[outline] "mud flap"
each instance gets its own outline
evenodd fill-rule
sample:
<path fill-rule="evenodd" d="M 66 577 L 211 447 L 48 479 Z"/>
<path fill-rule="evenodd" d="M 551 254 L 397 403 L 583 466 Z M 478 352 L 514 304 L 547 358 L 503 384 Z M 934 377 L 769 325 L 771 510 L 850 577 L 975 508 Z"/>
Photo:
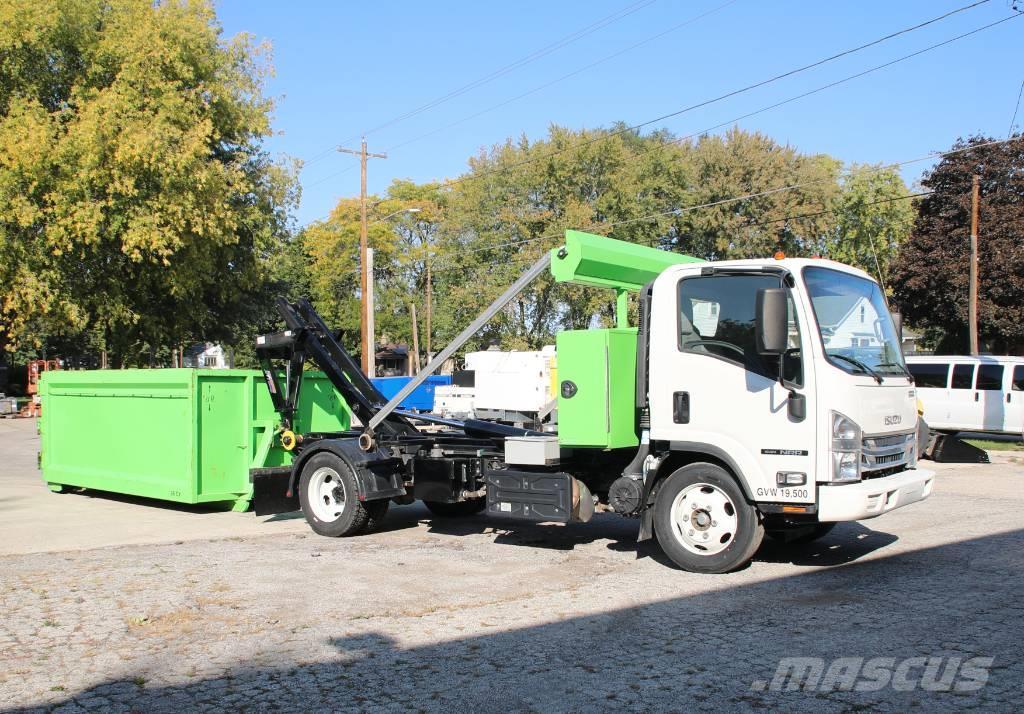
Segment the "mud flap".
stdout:
<path fill-rule="evenodd" d="M 270 468 L 256 468 L 250 469 L 250 479 L 253 485 L 252 498 L 252 503 L 255 514 L 259 516 L 298 511 L 300 507 L 297 493 L 293 492 L 289 496 L 289 488 L 292 468 L 289 466 Z"/>
<path fill-rule="evenodd" d="M 639 543 L 653 538 L 653 514 L 654 516 L 653 506 L 650 506 L 643 510 L 640 516 L 640 526 L 637 539 Z"/>

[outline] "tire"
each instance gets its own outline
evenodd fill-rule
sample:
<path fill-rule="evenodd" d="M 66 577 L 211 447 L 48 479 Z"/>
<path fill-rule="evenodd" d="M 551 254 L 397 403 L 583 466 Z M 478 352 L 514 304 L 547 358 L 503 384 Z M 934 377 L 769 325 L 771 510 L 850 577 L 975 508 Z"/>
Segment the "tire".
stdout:
<path fill-rule="evenodd" d="M 654 507 L 654 531 L 660 546 L 667 556 L 683 570 L 700 573 L 726 573 L 743 567 L 750 561 L 763 540 L 764 529 L 757 511 L 746 499 L 736 480 L 721 467 L 707 463 L 695 463 L 680 468 L 667 478 L 658 491 Z"/>
<path fill-rule="evenodd" d="M 828 535 L 835 527 L 838 524 L 834 522 L 829 522 L 787 529 L 773 530 L 766 531 L 766 534 L 774 540 L 784 544 L 808 544 Z"/>
<path fill-rule="evenodd" d="M 313 532 L 328 537 L 348 537 L 365 530 L 371 519 L 371 513 L 358 499 L 358 488 L 353 471 L 343 459 L 331 453 L 320 453 L 311 457 L 303 467 L 299 487 L 299 498 L 302 511 Z"/>
<path fill-rule="evenodd" d="M 424 503 L 434 516 L 441 518 L 461 518 L 475 515 L 483 511 L 486 507 L 486 499 L 480 498 L 453 503 L 447 503 L 431 501 L 424 501 Z"/>

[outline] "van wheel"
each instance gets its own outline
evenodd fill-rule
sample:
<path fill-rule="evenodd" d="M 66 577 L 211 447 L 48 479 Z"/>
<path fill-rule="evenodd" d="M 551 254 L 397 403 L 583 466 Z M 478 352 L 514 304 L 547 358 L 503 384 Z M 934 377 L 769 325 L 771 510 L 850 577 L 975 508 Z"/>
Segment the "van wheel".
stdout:
<path fill-rule="evenodd" d="M 348 464 L 342 458 L 330 453 L 315 454 L 304 466 L 300 477 L 299 496 L 302 512 L 313 531 L 320 535 L 331 537 L 342 537 L 354 535 L 365 529 L 370 521 L 371 514 L 358 499 L 358 490 L 354 474 Z"/>
<path fill-rule="evenodd" d="M 763 539 L 764 529 L 756 509 L 748 503 L 734 478 L 725 470 L 713 464 L 696 463 L 680 468 L 668 477 L 659 490 L 654 507 L 654 529 L 659 544 L 672 561 L 684 570 L 702 573 L 724 573 L 738 569 L 750 561 Z"/>
<path fill-rule="evenodd" d="M 430 501 L 424 501 L 424 503 L 434 516 L 442 518 L 456 518 L 472 516 L 483 511 L 486 507 L 486 499 L 480 498 L 476 498 L 454 503 L 449 503 Z"/>

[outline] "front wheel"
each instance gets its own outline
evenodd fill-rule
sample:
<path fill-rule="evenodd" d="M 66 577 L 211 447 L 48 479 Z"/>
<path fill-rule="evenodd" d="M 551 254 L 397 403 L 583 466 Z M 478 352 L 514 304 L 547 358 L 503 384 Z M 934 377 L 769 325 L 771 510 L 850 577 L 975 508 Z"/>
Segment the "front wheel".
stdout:
<path fill-rule="evenodd" d="M 763 539 L 764 529 L 756 509 L 748 503 L 735 479 L 725 470 L 715 464 L 697 463 L 680 468 L 669 476 L 658 491 L 654 507 L 654 529 L 659 544 L 672 561 L 685 570 L 702 573 L 724 573 L 738 569 L 750 561 Z"/>

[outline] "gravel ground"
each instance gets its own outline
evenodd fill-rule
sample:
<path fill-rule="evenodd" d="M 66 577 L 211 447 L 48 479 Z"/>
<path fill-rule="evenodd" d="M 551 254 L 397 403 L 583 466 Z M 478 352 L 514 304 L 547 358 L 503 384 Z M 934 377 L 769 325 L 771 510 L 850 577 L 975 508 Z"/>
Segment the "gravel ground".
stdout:
<path fill-rule="evenodd" d="M 635 544 L 636 522 L 606 514 L 577 526 L 512 525 L 479 519 L 430 522 L 419 505 L 393 509 L 383 531 L 353 539 L 329 540 L 282 523 L 278 534 L 1 555 L 3 622 L 0 628 L 0 705 L 8 710 L 192 711 L 225 709 L 535 711 L 747 709 L 928 711 L 970 708 L 1007 711 L 1023 709 L 1021 643 L 1024 632 L 1024 465 L 1004 459 L 990 465 L 940 465 L 937 491 L 929 500 L 872 521 L 842 525 L 817 544 L 785 547 L 766 541 L 751 567 L 726 576 L 701 576 L 672 569 L 656 547 Z M 760 691 L 786 657 L 854 658 L 993 657 L 987 683 L 978 691 L 896 691 Z M 55 518 L 39 525 L 39 537 L 74 525 Z M 142 519 L 155 505 L 132 504 Z M 54 499 L 84 499 L 79 495 L 46 495 Z"/>

